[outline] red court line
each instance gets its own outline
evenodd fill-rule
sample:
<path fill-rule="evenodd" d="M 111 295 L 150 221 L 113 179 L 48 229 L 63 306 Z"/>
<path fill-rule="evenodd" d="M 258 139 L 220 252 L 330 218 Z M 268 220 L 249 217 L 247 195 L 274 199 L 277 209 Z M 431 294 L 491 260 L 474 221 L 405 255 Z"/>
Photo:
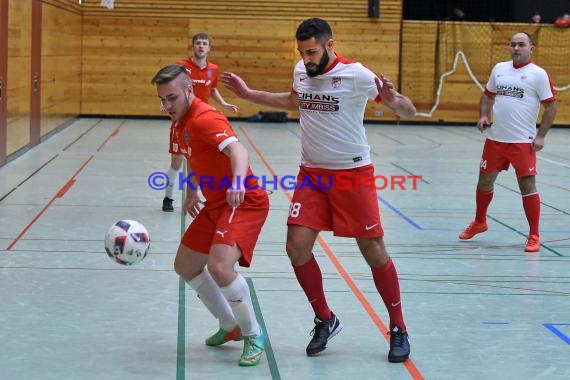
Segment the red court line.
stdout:
<path fill-rule="evenodd" d="M 99 152 L 110 139 L 115 136 L 119 133 L 121 127 L 125 124 L 126 120 L 123 120 L 117 127 L 105 140 L 97 149 L 96 152 Z"/>
<path fill-rule="evenodd" d="M 73 185 L 75 184 L 77 175 L 81 172 L 94 157 L 92 154 L 72 176 L 56 193 L 50 200 L 30 222 L 19 234 L 11 243 L 5 250 L 9 252 L 37 221 L 44 213 L 53 203 L 57 198 L 62 198 Z M 104 145 L 113 137 L 117 135 L 121 127 L 126 121 L 122 121 L 119 125 L 106 139 L 102 144 L 98 147 L 97 152 L 101 150 Z"/>
<path fill-rule="evenodd" d="M 51 205 L 57 198 L 62 198 L 68 190 L 72 187 L 75 182 L 75 178 L 91 160 L 94 156 L 92 155 L 73 175 L 56 193 L 50 200 L 42 209 L 32 220 L 20 233 L 12 242 L 6 249 L 6 251 L 10 251 L 25 234 L 36 222 Z"/>
<path fill-rule="evenodd" d="M 49 207 L 55 200 L 55 199 L 59 197 L 57 193 L 42 209 L 32 220 L 20 233 L 12 242 L 6 249 L 6 251 L 11 251 L 14 246 L 31 227 L 39 218 Z"/>
<path fill-rule="evenodd" d="M 388 330 L 385 324 L 345 269 L 332 250 L 319 234 L 317 241 L 335 267 L 339 274 L 344 280 L 379 330 L 389 345 L 389 339 Z M 266 167 L 274 177 L 277 175 L 261 151 L 253 141 L 243 127 L 239 127 L 240 130 Z M 423 375 L 415 365 L 411 359 L 409 359 L 403 363 L 413 379 L 416 380 L 424 379 Z M 290 201 L 292 200 L 291 194 L 286 190 L 281 187 L 281 190 Z"/>

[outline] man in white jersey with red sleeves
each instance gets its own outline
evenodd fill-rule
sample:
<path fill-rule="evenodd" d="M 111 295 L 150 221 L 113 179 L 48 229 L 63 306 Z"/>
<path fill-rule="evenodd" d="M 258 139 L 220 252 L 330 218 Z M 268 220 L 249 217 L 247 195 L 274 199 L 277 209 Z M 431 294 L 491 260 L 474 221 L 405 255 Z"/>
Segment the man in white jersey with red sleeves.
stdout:
<path fill-rule="evenodd" d="M 510 44 L 511 61 L 501 62 L 494 66 L 480 102 L 480 118 L 477 124 L 478 129 L 487 134 L 480 165 L 480 172 L 476 192 L 476 217 L 458 237 L 463 240 L 470 239 L 477 234 L 487 231 L 487 210 L 493 197 L 494 184 L 499 172 L 508 169 L 509 165 L 514 166 L 522 198 L 522 203 L 529 225 L 529 233 L 525 248 L 526 252 L 538 252 L 540 248 L 539 226 L 540 212 L 540 198 L 535 184 L 536 166 L 536 152 L 543 148 L 545 137 L 554 120 L 556 112 L 556 98 L 551 82 L 545 70 L 531 62 L 531 55 L 533 48 L 532 38 L 525 32 L 513 34 Z M 536 125 L 541 103 L 544 109 L 538 131 Z M 489 116 L 492 108 L 493 114 L 493 123 L 491 124 Z"/>
<path fill-rule="evenodd" d="M 354 237 L 363 256 L 371 269 L 374 283 L 389 313 L 391 342 L 388 358 L 392 362 L 402 362 L 409 358 L 410 349 L 406 327 L 403 319 L 398 276 L 394 265 L 385 248 L 376 191 L 373 180 L 374 170 L 370 157 L 370 147 L 365 135 L 363 120 L 367 100 L 372 99 L 385 105 L 400 117 L 415 118 L 416 109 L 410 100 L 396 91 L 390 81 L 358 63 L 350 61 L 335 52 L 331 28 L 323 19 L 313 18 L 302 22 L 296 32 L 297 48 L 302 58 L 294 68 L 293 88 L 290 92 L 274 93 L 250 89 L 240 77 L 232 73 L 223 73 L 221 80 L 225 86 L 242 98 L 263 105 L 300 112 L 302 160 L 289 213 L 286 249 L 298 281 L 315 313 L 313 335 L 306 349 L 307 355 L 314 356 L 326 349 L 328 341 L 342 329 L 342 324 L 328 306 L 324 291 L 321 270 L 312 252 L 313 247 L 320 231 L 333 231 L 336 236 Z M 338 179 L 341 173 L 343 181 L 341 190 Z M 325 183 L 328 178 L 333 183 Z"/>

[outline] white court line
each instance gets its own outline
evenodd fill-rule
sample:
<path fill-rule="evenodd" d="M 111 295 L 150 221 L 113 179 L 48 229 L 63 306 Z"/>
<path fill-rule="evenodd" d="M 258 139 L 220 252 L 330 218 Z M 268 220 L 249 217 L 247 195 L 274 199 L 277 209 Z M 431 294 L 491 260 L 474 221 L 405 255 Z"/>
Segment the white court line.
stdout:
<path fill-rule="evenodd" d="M 570 165 L 563 163 L 562 162 L 549 159 L 542 157 L 541 157 L 537 155 L 537 159 L 538 159 L 557 165 L 562 166 L 568 168 L 570 168 Z"/>

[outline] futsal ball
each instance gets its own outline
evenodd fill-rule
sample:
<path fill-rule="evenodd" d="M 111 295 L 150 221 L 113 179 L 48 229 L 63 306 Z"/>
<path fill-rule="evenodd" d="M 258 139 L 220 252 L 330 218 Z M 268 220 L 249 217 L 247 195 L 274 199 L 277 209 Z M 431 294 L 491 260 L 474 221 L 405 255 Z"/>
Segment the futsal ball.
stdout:
<path fill-rule="evenodd" d="M 132 220 L 120 220 L 112 225 L 108 230 L 104 238 L 105 249 L 109 257 L 117 263 L 124 265 L 132 265 L 141 262 L 147 256 L 150 245 L 150 238 L 147 229 L 139 222 Z"/>

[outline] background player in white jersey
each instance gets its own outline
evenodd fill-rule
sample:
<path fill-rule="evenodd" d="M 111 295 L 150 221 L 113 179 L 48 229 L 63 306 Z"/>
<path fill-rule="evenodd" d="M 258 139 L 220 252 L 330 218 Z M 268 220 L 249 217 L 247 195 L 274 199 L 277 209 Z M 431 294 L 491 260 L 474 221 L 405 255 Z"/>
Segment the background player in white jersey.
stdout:
<path fill-rule="evenodd" d="M 556 112 L 556 98 L 551 82 L 545 70 L 531 62 L 533 46 L 531 37 L 526 32 L 513 34 L 510 44 L 511 61 L 501 62 L 494 66 L 480 102 L 480 118 L 477 124 L 478 129 L 487 134 L 480 165 L 480 172 L 476 192 L 476 217 L 458 237 L 463 240 L 470 239 L 477 234 L 488 230 L 486 218 L 487 210 L 493 197 L 494 184 L 500 170 L 508 170 L 509 164 L 514 167 L 522 197 L 523 206 L 529 225 L 529 233 L 525 249 L 528 253 L 540 251 L 539 225 L 540 213 L 540 198 L 535 184 L 536 166 L 536 151 L 543 149 L 545 137 L 554 120 Z M 544 109 L 540 125 L 537 132 L 536 123 L 541 103 Z M 493 122 L 491 127 L 489 115 L 492 108 L 493 114 Z"/>
<path fill-rule="evenodd" d="M 323 19 L 312 18 L 302 22 L 296 31 L 297 48 L 302 58 L 295 67 L 293 87 L 291 92 L 273 93 L 250 89 L 240 77 L 232 73 L 223 73 L 221 80 L 225 86 L 244 99 L 260 104 L 288 110 L 300 110 L 302 160 L 297 182 L 305 184 L 310 183 L 314 186 L 296 186 L 289 212 L 286 249 L 298 281 L 315 312 L 313 336 L 305 351 L 310 357 L 324 350 L 329 340 L 342 329 L 342 324 L 328 306 L 324 292 L 321 270 L 311 251 L 320 231 L 333 231 L 336 236 L 355 237 L 360 251 L 371 268 L 374 283 L 389 312 L 391 341 L 388 359 L 392 362 L 402 362 L 409 357 L 410 348 L 402 311 L 398 276 L 394 265 L 385 248 L 376 191 L 373 182 L 374 172 L 363 124 L 365 107 L 369 98 L 381 102 L 398 115 L 405 118 L 415 118 L 416 109 L 410 100 L 396 91 L 388 78 L 379 77 L 363 65 L 349 61 L 335 52 L 331 28 Z M 340 173 L 351 181 L 348 191 L 344 180 L 342 191 L 336 176 Z M 322 182 L 331 177 L 332 185 Z M 366 184 L 357 178 L 369 178 Z"/>

